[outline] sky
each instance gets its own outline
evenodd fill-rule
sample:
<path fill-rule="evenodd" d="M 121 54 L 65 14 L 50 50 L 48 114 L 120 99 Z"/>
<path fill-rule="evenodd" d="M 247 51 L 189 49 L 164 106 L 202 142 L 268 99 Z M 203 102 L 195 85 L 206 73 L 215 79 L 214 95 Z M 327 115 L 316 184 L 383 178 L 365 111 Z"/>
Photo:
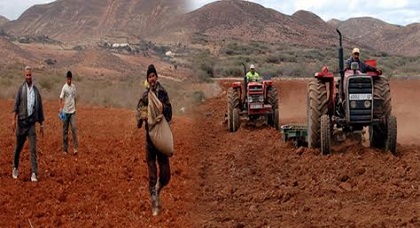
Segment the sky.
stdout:
<path fill-rule="evenodd" d="M 250 0 L 248 1 L 257 3 L 267 8 L 271 8 L 286 15 L 290 15 L 299 10 L 306 10 L 316 14 L 325 21 L 335 18 L 343 21 L 353 17 L 363 17 L 367 16 L 379 19 L 391 24 L 402 25 L 404 26 L 411 23 L 420 23 L 420 0 L 375 0 L 371 1 L 359 0 Z M 193 9 L 198 8 L 206 4 L 215 1 L 213 0 L 192 0 L 193 5 Z"/>
<path fill-rule="evenodd" d="M 405 25 L 416 22 L 420 23 L 420 0 L 377 0 L 373 1 L 357 0 L 248 0 L 280 12 L 287 15 L 291 15 L 298 10 L 305 10 L 310 11 L 321 17 L 325 22 L 333 18 L 341 20 L 345 20 L 352 17 L 362 17 L 367 16 L 376 18 L 392 24 Z M 37 4 L 43 4 L 52 2 L 55 0 L 0 0 L 0 15 L 4 16 L 10 20 L 15 20 L 27 9 L 31 6 Z M 215 0 L 189 0 L 192 4 L 191 9 L 196 9 Z"/>

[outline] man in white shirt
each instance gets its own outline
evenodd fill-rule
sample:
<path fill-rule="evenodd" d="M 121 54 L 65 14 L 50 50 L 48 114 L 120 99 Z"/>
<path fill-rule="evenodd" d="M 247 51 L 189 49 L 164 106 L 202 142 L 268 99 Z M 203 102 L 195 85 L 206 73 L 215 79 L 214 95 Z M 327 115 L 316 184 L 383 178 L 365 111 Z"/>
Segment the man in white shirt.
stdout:
<path fill-rule="evenodd" d="M 28 65 L 25 69 L 25 81 L 19 88 L 17 93 L 13 112 L 12 129 L 16 134 L 16 144 L 14 152 L 14 156 L 12 176 L 16 180 L 19 174 L 18 170 L 19 166 L 20 155 L 27 137 L 29 138 L 29 142 L 31 162 L 32 169 L 31 176 L 31 181 L 34 182 L 38 181 L 38 167 L 36 149 L 36 141 L 37 143 L 35 125 L 37 121 L 40 125 L 40 132 L 43 137 L 43 128 L 44 116 L 41 96 L 37 87 L 32 83 L 32 70 Z"/>
<path fill-rule="evenodd" d="M 64 85 L 61 91 L 59 102 L 60 106 L 60 113 L 63 112 L 65 117 L 63 120 L 63 144 L 62 149 L 64 154 L 67 154 L 68 150 L 68 133 L 69 123 L 71 126 L 73 142 L 73 154 L 78 154 L 78 143 L 76 123 L 76 86 L 72 82 L 72 72 L 68 71 L 66 75 L 67 82 Z"/>

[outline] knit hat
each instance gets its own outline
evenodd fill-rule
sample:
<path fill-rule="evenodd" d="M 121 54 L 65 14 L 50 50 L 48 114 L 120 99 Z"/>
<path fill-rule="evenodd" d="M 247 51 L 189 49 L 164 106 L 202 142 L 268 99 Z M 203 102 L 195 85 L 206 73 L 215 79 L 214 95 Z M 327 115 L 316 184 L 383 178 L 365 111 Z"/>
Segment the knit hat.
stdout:
<path fill-rule="evenodd" d="M 68 71 L 66 75 L 66 78 L 72 78 L 72 72 L 70 71 Z"/>
<path fill-rule="evenodd" d="M 158 76 L 157 72 L 153 64 L 151 64 L 148 66 L 146 78 L 147 77 L 152 73 L 156 73 L 155 74 L 157 78 Z"/>

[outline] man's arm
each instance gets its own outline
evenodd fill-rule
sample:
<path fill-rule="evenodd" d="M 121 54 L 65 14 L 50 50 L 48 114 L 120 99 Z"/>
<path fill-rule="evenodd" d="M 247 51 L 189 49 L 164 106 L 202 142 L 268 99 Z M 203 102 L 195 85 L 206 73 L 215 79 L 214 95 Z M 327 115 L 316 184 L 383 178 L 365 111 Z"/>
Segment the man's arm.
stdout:
<path fill-rule="evenodd" d="M 64 106 L 64 104 L 65 90 L 64 92 L 65 84 L 62 88 L 59 98 L 59 111 L 61 112 Z"/>
<path fill-rule="evenodd" d="M 64 99 L 63 98 L 59 98 L 59 111 L 61 112 L 64 106 Z"/>
<path fill-rule="evenodd" d="M 12 121 L 12 127 L 13 133 L 16 129 L 16 120 L 18 116 L 20 103 L 21 102 L 20 97 L 21 99 L 21 93 L 22 87 L 19 87 L 18 91 L 16 95 L 14 107 Z"/>
<path fill-rule="evenodd" d="M 38 89 L 36 91 L 38 101 L 38 121 L 40 125 L 40 133 L 43 138 L 44 136 L 44 126 L 43 121 L 44 123 L 44 118 L 43 105 L 41 96 Z"/>
<path fill-rule="evenodd" d="M 16 125 L 17 123 L 16 124 L 17 113 L 15 112 L 13 112 L 12 123 L 12 130 L 14 133 L 16 129 Z"/>
<path fill-rule="evenodd" d="M 377 71 L 376 68 L 365 63 L 363 63 L 365 66 L 366 72 L 371 71 L 376 72 Z"/>

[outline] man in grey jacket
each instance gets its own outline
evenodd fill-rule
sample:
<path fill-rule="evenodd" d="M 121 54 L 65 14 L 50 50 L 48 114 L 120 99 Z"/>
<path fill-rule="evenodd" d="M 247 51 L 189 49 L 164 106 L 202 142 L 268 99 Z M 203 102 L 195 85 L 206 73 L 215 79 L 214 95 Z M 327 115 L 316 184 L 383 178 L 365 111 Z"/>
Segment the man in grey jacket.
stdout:
<path fill-rule="evenodd" d="M 32 72 L 31 67 L 27 66 L 25 69 L 25 81 L 19 88 L 16 97 L 13 113 L 12 129 L 16 134 L 16 144 L 14 152 L 14 159 L 12 175 L 14 179 L 18 179 L 18 171 L 20 154 L 22 150 L 27 136 L 29 139 L 32 170 L 31 179 L 32 183 L 38 181 L 37 177 L 38 171 L 36 148 L 36 133 L 35 124 L 37 121 L 40 125 L 40 132 L 42 137 L 44 133 L 43 128 L 44 115 L 43 111 L 42 100 L 38 89 L 32 82 Z"/>

